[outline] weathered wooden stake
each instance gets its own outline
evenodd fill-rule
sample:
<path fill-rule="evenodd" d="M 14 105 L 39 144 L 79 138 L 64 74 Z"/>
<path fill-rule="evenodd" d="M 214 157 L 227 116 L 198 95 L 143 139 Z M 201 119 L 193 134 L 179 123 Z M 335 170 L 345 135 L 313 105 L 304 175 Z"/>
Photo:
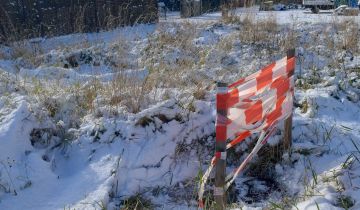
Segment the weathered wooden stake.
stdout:
<path fill-rule="evenodd" d="M 284 144 L 284 149 L 289 150 L 289 153 L 292 145 L 292 115 L 293 117 L 292 113 L 285 121 L 284 130 L 284 141 L 283 146 Z M 295 55 L 295 49 L 289 49 L 287 53 L 287 57 L 288 59 L 294 57 Z M 294 72 L 294 71 L 295 70 L 291 71 Z"/>
<path fill-rule="evenodd" d="M 227 96 L 228 88 L 226 83 L 217 83 L 217 91 L 216 104 L 217 108 L 216 127 L 216 153 L 221 154 L 219 159 L 217 161 L 215 167 L 215 185 L 214 190 L 215 210 L 225 210 L 226 206 L 226 193 L 224 189 L 225 184 L 226 170 L 226 125 L 227 107 L 226 100 Z"/>
<path fill-rule="evenodd" d="M 292 145 L 292 115 L 291 115 L 285 120 L 285 124 L 284 129 L 285 129 L 284 138 L 284 147 L 286 150 L 290 150 L 290 149 Z"/>

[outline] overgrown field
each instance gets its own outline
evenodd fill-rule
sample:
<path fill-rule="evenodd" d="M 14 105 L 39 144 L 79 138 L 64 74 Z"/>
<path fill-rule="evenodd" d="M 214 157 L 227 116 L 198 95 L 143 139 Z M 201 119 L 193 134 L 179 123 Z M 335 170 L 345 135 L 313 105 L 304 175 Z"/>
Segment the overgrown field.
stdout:
<path fill-rule="evenodd" d="M 217 81 L 232 82 L 257 70 L 286 55 L 287 50 L 295 47 L 297 55 L 293 134 L 293 148 L 285 152 L 281 145 L 282 125 L 252 163 L 231 188 L 229 194 L 230 209 L 360 209 L 360 33 L 359 19 L 327 15 L 324 22 L 304 20 L 301 15 L 307 15 L 297 11 L 298 17 L 287 11 L 289 24 L 278 20 L 281 12 L 256 14 L 249 12 L 237 13 L 226 19 L 208 20 L 206 15 L 202 19 L 174 20 L 162 21 L 155 25 L 140 25 L 117 29 L 113 31 L 90 34 L 76 34 L 48 39 L 36 39 L 7 44 L 0 47 L 0 209 L 197 209 L 197 188 L 203 172 L 207 167 L 214 152 L 215 122 L 215 91 Z M 255 136 L 236 147 L 228 155 L 228 172 L 239 165 L 254 144 Z M 206 189 L 206 209 L 212 208 L 211 180 Z"/>

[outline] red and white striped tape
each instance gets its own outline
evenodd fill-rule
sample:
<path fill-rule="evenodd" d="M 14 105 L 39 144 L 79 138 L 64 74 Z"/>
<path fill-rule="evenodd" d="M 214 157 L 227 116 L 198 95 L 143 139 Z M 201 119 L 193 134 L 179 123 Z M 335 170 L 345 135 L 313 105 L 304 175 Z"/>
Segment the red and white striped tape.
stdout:
<path fill-rule="evenodd" d="M 274 129 L 274 125 L 278 122 L 285 119 L 292 114 L 294 82 L 295 57 L 285 57 L 269 65 L 261 70 L 230 85 L 222 91 L 218 91 L 217 97 L 217 110 L 226 110 L 221 112 L 218 111 L 216 123 L 216 137 L 217 141 L 225 141 L 228 139 L 234 139 L 227 144 L 227 149 L 232 147 L 241 142 L 252 134 L 261 133 L 257 143 L 253 150 L 236 171 L 232 173 L 226 186 L 229 187 L 239 173 L 243 170 L 246 165 L 261 148 L 264 145 Z M 202 178 L 199 191 L 199 204 L 202 204 L 202 200 L 205 184 L 217 160 L 222 156 L 220 152 L 216 152 L 209 167 Z M 225 112 L 225 116 L 220 114 Z"/>

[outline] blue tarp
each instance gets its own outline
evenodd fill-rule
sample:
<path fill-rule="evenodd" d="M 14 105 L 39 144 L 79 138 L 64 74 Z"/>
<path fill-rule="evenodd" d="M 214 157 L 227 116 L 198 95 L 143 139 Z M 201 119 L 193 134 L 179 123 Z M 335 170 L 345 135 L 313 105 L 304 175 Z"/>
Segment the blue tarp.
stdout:
<path fill-rule="evenodd" d="M 358 6 L 357 3 L 358 5 L 358 0 L 348 0 L 348 6 L 353 7 L 357 7 Z"/>
<path fill-rule="evenodd" d="M 346 5 L 350 7 L 358 7 L 358 0 L 335 0 L 335 6 L 337 7 L 341 5 Z"/>

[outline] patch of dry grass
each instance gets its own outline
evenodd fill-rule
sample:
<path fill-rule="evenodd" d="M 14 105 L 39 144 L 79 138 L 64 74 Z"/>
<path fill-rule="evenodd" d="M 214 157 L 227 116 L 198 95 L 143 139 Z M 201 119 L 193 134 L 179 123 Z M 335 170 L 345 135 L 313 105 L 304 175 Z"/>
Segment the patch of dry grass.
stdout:
<path fill-rule="evenodd" d="M 270 42 L 275 39 L 275 35 L 276 35 L 279 29 L 278 28 L 278 24 L 276 18 L 277 17 L 273 14 L 263 19 L 258 19 L 252 14 L 246 15 L 248 16 L 243 17 L 241 23 L 242 23 L 242 27 L 239 33 L 239 37 L 242 42 L 249 44 L 253 44 L 266 42 Z"/>

